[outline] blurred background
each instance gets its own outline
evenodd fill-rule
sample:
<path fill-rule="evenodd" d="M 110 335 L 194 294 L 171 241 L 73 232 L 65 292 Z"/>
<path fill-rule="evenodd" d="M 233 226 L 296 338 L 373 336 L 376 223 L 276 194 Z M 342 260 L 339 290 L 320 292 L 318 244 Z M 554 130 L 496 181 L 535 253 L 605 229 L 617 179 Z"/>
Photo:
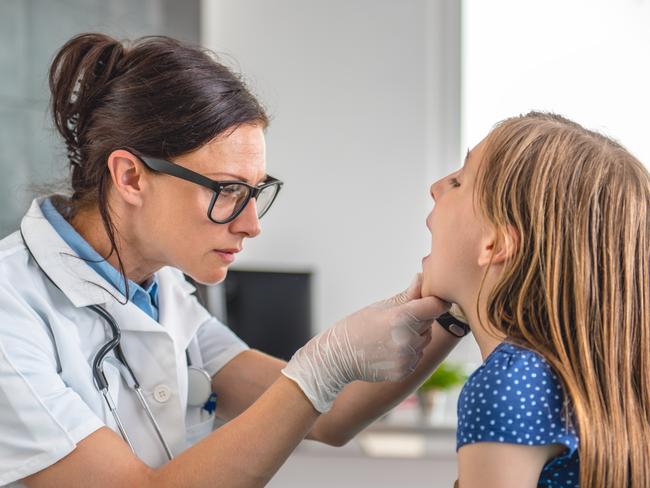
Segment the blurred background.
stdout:
<path fill-rule="evenodd" d="M 286 358 L 309 337 L 349 312 L 404 289 L 428 252 L 429 235 L 424 223 L 432 204 L 427 190 L 432 182 L 460 166 L 465 152 L 479 142 L 499 119 L 536 109 L 555 111 L 616 138 L 647 165 L 650 159 L 646 117 L 650 112 L 650 0 L 402 0 L 140 0 L 0 0 L 0 237 L 14 231 L 34 194 L 58 190 L 68 175 L 64 148 L 56 138 L 48 114 L 47 70 L 56 50 L 75 33 L 98 30 L 126 40 L 149 34 L 168 35 L 213 49 L 224 63 L 242 74 L 273 116 L 267 133 L 268 171 L 286 183 L 272 211 L 263 219 L 263 235 L 249 243 L 224 284 L 199 290 L 207 306 L 253 346 Z M 451 486 L 456 476 L 454 444 L 455 400 L 463 380 L 481 361 L 472 339 L 468 338 L 449 356 L 446 374 L 432 380 L 431 394 L 414 396 L 350 444 L 336 450 L 305 441 L 268 486 L 414 487 Z"/>

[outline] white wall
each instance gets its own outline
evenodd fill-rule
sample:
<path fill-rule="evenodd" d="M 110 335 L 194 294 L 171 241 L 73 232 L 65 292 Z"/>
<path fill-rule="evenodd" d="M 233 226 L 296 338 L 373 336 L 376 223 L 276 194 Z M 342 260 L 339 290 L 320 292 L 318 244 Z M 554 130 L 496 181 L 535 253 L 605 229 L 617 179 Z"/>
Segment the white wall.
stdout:
<path fill-rule="evenodd" d="M 404 289 L 420 266 L 421 257 L 428 253 L 430 238 L 424 222 L 432 204 L 427 192 L 431 181 L 459 164 L 459 7 L 456 0 L 414 1 L 370 0 L 307 2 L 297 0 L 203 0 L 203 42 L 209 48 L 232 56 L 275 118 L 268 131 L 268 172 L 286 182 L 275 208 L 263 219 L 263 235 L 247 244 L 239 265 L 245 267 L 314 269 L 315 273 L 315 330 L 320 330 L 354 309 Z"/>
<path fill-rule="evenodd" d="M 650 141 L 647 128 L 647 119 L 650 108 L 650 2 L 646 0 L 543 0 L 522 2 L 517 0 L 464 0 L 463 12 L 463 146 L 473 146 L 485 136 L 493 124 L 503 118 L 536 109 L 555 111 L 574 119 L 587 127 L 601 131 L 617 139 L 648 166 L 650 162 Z"/>

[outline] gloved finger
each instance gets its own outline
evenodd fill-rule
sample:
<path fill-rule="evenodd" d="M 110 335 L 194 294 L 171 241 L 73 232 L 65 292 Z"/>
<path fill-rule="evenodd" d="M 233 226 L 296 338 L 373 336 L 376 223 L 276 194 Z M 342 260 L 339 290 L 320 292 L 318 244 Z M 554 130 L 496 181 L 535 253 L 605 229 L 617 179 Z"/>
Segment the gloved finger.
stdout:
<path fill-rule="evenodd" d="M 390 303 L 396 305 L 400 305 L 421 297 L 422 273 L 416 273 L 407 289 L 401 292 L 387 300 Z"/>
<path fill-rule="evenodd" d="M 419 333 L 412 329 L 411 329 L 411 340 L 410 344 L 414 350 L 418 351 L 424 348 L 430 341 L 432 336 L 431 331 L 431 326 L 432 322 L 426 321 L 427 325 L 424 330 Z"/>
<path fill-rule="evenodd" d="M 410 301 L 400 306 L 398 313 L 408 318 L 407 325 L 419 334 L 425 331 L 433 320 L 447 311 L 451 307 L 449 303 L 432 296 Z"/>
<path fill-rule="evenodd" d="M 408 359 L 416 355 L 420 354 L 429 343 L 432 337 L 431 332 L 431 327 L 428 327 L 428 331 L 425 331 L 421 334 L 417 334 L 411 329 L 407 327 L 403 327 L 401 330 L 401 334 L 394 334 L 393 336 L 394 342 L 401 346 L 401 351 L 396 355 Z M 402 341 L 399 343 L 397 335 L 402 336 Z"/>
<path fill-rule="evenodd" d="M 406 348 L 410 351 L 415 351 L 415 345 L 420 343 L 422 339 L 421 334 L 426 333 L 426 329 L 431 327 L 424 324 L 421 328 L 414 317 L 408 316 L 391 329 L 391 338 L 394 344 Z"/>
<path fill-rule="evenodd" d="M 424 334 L 419 336 L 417 340 L 413 344 L 413 349 L 414 349 L 416 353 L 421 353 L 426 346 L 430 343 L 432 337 L 430 331 L 430 327 L 428 328 L 429 332 L 425 332 Z"/>
<path fill-rule="evenodd" d="M 420 336 L 422 340 L 420 344 L 419 345 L 421 349 L 422 349 L 428 345 L 432 338 L 432 334 L 431 327 L 429 326 L 424 333 L 423 332 Z"/>
<path fill-rule="evenodd" d="M 408 301 L 416 299 L 421 298 L 422 278 L 423 280 L 422 273 L 418 272 L 414 277 L 406 291 L 404 293 L 408 299 Z"/>
<path fill-rule="evenodd" d="M 431 335 L 432 333 L 432 329 L 433 328 L 429 327 L 424 330 L 424 331 L 420 333 L 421 336 L 428 335 L 426 334 Z M 433 324 L 433 321 L 426 321 L 430 324 Z"/>

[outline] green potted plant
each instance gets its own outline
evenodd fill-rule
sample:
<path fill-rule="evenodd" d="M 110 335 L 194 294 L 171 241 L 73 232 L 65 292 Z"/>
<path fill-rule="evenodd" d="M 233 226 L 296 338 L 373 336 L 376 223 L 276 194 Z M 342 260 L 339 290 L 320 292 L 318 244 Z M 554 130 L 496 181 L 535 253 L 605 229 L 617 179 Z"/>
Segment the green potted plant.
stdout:
<path fill-rule="evenodd" d="M 443 362 L 420 386 L 416 392 L 423 419 L 427 420 L 431 420 L 434 407 L 450 390 L 464 384 L 468 377 L 463 366 L 458 364 L 454 364 L 447 362 Z"/>

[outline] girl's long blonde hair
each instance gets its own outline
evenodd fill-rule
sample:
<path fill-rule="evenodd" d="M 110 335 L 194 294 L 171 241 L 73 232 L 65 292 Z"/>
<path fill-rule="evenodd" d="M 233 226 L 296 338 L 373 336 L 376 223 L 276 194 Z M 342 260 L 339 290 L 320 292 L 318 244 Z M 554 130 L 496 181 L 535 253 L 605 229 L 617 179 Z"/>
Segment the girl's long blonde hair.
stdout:
<path fill-rule="evenodd" d="M 560 377 L 567 397 L 567 413 L 579 433 L 580 486 L 613 488 L 650 487 L 650 176 L 641 163 L 616 142 L 557 115 L 535 112 L 501 121 L 489 134 L 476 188 L 476 202 L 487 219 L 501 232 L 515 232 L 520 244 L 488 298 L 487 322 L 514 341 L 541 353 Z"/>

